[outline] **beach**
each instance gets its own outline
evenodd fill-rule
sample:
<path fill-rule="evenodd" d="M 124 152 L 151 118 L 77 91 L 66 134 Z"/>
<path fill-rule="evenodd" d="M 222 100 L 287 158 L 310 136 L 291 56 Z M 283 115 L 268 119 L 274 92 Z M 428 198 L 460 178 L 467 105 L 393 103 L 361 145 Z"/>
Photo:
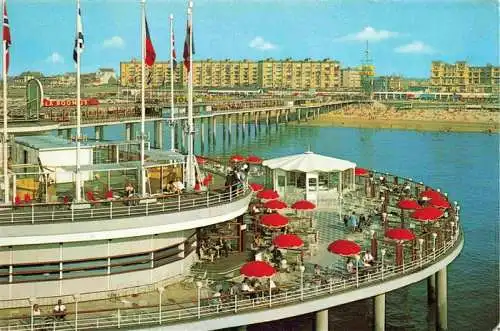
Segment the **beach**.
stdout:
<path fill-rule="evenodd" d="M 459 132 L 477 132 L 492 133 L 500 131 L 499 121 L 500 117 L 499 113 L 480 110 L 432 109 L 399 109 L 391 108 L 376 102 L 373 106 L 352 106 L 336 111 L 321 115 L 316 119 L 301 123 L 301 125 L 322 126 L 333 126 L 361 128 L 398 129 L 428 131 Z"/>

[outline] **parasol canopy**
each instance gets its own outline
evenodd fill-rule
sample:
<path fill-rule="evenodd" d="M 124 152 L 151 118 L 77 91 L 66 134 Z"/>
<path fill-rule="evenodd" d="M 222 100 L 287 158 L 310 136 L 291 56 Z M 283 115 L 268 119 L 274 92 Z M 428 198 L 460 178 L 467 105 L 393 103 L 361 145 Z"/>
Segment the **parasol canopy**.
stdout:
<path fill-rule="evenodd" d="M 311 210 L 316 208 L 316 205 L 313 203 L 307 200 L 300 200 L 296 202 L 290 207 L 296 210 Z"/>
<path fill-rule="evenodd" d="M 414 210 L 422 208 L 416 200 L 408 199 L 403 199 L 405 200 L 400 200 L 397 204 L 397 206 L 401 209 L 410 210 Z"/>
<path fill-rule="evenodd" d="M 420 193 L 420 197 L 425 197 L 431 199 L 443 199 L 443 196 L 438 192 L 434 190 L 430 189 L 429 189 Z"/>
<path fill-rule="evenodd" d="M 280 200 L 270 200 L 263 204 L 264 208 L 272 209 L 274 210 L 287 208 L 288 207 L 286 203 Z"/>
<path fill-rule="evenodd" d="M 262 261 L 251 261 L 243 265 L 240 269 L 240 274 L 249 277 L 257 278 L 270 277 L 274 275 L 276 271 L 269 263 Z"/>
<path fill-rule="evenodd" d="M 208 161 L 207 160 L 205 157 L 201 156 L 197 156 L 195 157 L 198 164 L 204 164 Z"/>
<path fill-rule="evenodd" d="M 390 239 L 407 241 L 414 240 L 416 237 L 414 233 L 407 229 L 401 228 L 392 228 L 394 229 L 390 229 L 385 232 L 385 236 Z"/>
<path fill-rule="evenodd" d="M 365 168 L 360 168 L 356 167 L 355 170 L 355 175 L 358 176 L 364 176 L 368 174 L 368 170 L 364 169 Z"/>
<path fill-rule="evenodd" d="M 282 215 L 277 213 L 272 213 L 274 214 L 267 214 L 263 215 L 260 217 L 260 221 L 261 225 L 271 228 L 280 228 L 284 227 L 289 223 L 288 218 Z"/>
<path fill-rule="evenodd" d="M 344 240 L 340 239 L 342 240 L 337 240 L 333 242 L 328 246 L 328 250 L 332 253 L 343 256 L 351 256 L 359 254 L 361 252 L 361 248 L 359 245 L 352 241 L 348 240 Z"/>
<path fill-rule="evenodd" d="M 434 207 L 426 207 L 414 211 L 410 216 L 412 218 L 416 220 L 424 222 L 429 221 L 434 221 L 443 216 L 443 211 Z"/>
<path fill-rule="evenodd" d="M 270 189 L 265 189 L 267 190 L 260 191 L 257 195 L 258 198 L 263 199 L 271 200 L 273 199 L 277 199 L 279 198 L 279 194 L 275 191 Z"/>
<path fill-rule="evenodd" d="M 245 157 L 241 156 L 243 155 L 236 154 L 236 155 L 231 156 L 230 161 L 235 162 L 241 162 L 245 161 Z"/>
<path fill-rule="evenodd" d="M 262 184 L 254 183 L 250 183 L 249 186 L 253 192 L 259 192 L 263 190 L 264 190 L 264 186 Z"/>
<path fill-rule="evenodd" d="M 431 199 L 430 203 L 433 207 L 445 209 L 450 208 L 451 206 L 449 202 L 443 198 L 438 198 L 440 199 Z"/>
<path fill-rule="evenodd" d="M 249 156 L 248 156 L 246 160 L 249 164 L 254 164 L 258 165 L 262 164 L 263 160 L 263 159 L 257 156 L 253 155 Z"/>
<path fill-rule="evenodd" d="M 298 236 L 294 234 L 283 234 L 276 237 L 275 237 L 273 241 L 273 245 L 279 248 L 299 248 L 303 246 L 304 244 L 303 240 Z"/>

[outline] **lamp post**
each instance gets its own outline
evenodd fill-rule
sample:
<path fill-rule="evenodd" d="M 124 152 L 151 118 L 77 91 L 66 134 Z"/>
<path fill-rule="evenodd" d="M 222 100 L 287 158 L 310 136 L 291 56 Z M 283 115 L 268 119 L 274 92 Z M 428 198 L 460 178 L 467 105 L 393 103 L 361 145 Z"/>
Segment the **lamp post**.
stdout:
<path fill-rule="evenodd" d="M 202 285 L 203 285 L 201 281 L 197 281 L 196 283 L 197 289 L 197 296 L 198 314 L 198 319 L 202 318 L 201 317 L 201 291 Z"/>
<path fill-rule="evenodd" d="M 425 239 L 421 238 L 419 240 L 419 253 L 420 267 L 422 267 L 422 258 L 423 248 L 424 240 Z"/>
<path fill-rule="evenodd" d="M 359 287 L 359 263 L 360 257 L 359 255 L 355 255 L 356 265 L 356 287 Z"/>
<path fill-rule="evenodd" d="M 381 250 L 381 254 L 382 256 L 381 261 L 382 275 L 382 279 L 384 279 L 384 258 L 386 253 L 386 249 L 384 248 L 382 249 Z"/>
<path fill-rule="evenodd" d="M 436 243 L 437 233 L 433 232 L 435 233 L 432 233 L 433 241 L 433 250 L 434 260 L 436 257 Z"/>
<path fill-rule="evenodd" d="M 450 239 L 452 239 L 453 241 L 454 237 L 454 228 L 455 222 L 451 221 L 450 224 L 451 232 Z"/>
<path fill-rule="evenodd" d="M 75 293 L 73 296 L 73 297 L 75 301 L 75 330 L 78 330 L 78 301 L 80 297 L 80 293 Z"/>
<path fill-rule="evenodd" d="M 158 287 L 159 297 L 159 324 L 163 323 L 162 322 L 162 294 L 164 291 L 165 290 L 164 287 Z"/>
<path fill-rule="evenodd" d="M 301 301 L 303 301 L 303 297 L 304 281 L 303 277 L 304 275 L 305 267 L 304 265 L 300 265 L 299 270 L 300 268 L 301 282 Z"/>

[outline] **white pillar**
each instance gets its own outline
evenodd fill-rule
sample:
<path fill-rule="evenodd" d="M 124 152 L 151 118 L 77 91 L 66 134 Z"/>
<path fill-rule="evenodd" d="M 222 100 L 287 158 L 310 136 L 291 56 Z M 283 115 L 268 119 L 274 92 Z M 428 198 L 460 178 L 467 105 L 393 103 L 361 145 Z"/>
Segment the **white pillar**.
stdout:
<path fill-rule="evenodd" d="M 317 311 L 315 314 L 315 331 L 328 331 L 328 309 L 324 309 L 326 310 Z"/>
<path fill-rule="evenodd" d="M 443 331 L 448 329 L 447 324 L 447 267 L 445 267 L 438 271 L 436 279 L 437 283 L 437 300 L 438 326 L 437 330 Z"/>
<path fill-rule="evenodd" d="M 374 330 L 377 331 L 384 331 L 385 329 L 385 293 L 375 296 L 374 301 Z"/>

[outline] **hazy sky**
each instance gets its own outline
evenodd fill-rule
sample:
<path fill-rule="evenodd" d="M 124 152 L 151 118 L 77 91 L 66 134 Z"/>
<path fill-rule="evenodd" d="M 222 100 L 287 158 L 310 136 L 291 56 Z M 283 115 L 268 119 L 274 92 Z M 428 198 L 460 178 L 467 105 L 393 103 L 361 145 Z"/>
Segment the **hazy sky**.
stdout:
<path fill-rule="evenodd" d="M 464 60 L 477 65 L 489 63 L 498 65 L 499 31 L 497 0 L 375 0 L 367 1 L 343 0 L 194 0 L 194 31 L 196 51 L 195 59 L 262 59 L 270 57 L 278 59 L 290 57 L 294 59 L 312 58 L 316 59 L 331 58 L 341 61 L 343 66 L 359 65 L 364 55 L 365 44 L 368 39 L 377 74 L 401 74 L 414 77 L 428 77 L 431 60 L 455 61 Z M 7 6 L 12 36 L 11 57 L 11 75 L 27 70 L 33 70 L 51 73 L 74 71 L 72 56 L 75 31 L 76 0 L 8 0 Z M 119 70 L 119 62 L 140 56 L 140 0 L 81 0 L 85 47 L 82 57 L 82 72 L 94 71 L 100 67 L 113 67 Z M 175 19 L 175 34 L 177 53 L 180 61 L 185 33 L 187 0 L 148 0 L 147 14 L 150 31 L 159 61 L 169 59 L 169 14 L 173 12 Z"/>

